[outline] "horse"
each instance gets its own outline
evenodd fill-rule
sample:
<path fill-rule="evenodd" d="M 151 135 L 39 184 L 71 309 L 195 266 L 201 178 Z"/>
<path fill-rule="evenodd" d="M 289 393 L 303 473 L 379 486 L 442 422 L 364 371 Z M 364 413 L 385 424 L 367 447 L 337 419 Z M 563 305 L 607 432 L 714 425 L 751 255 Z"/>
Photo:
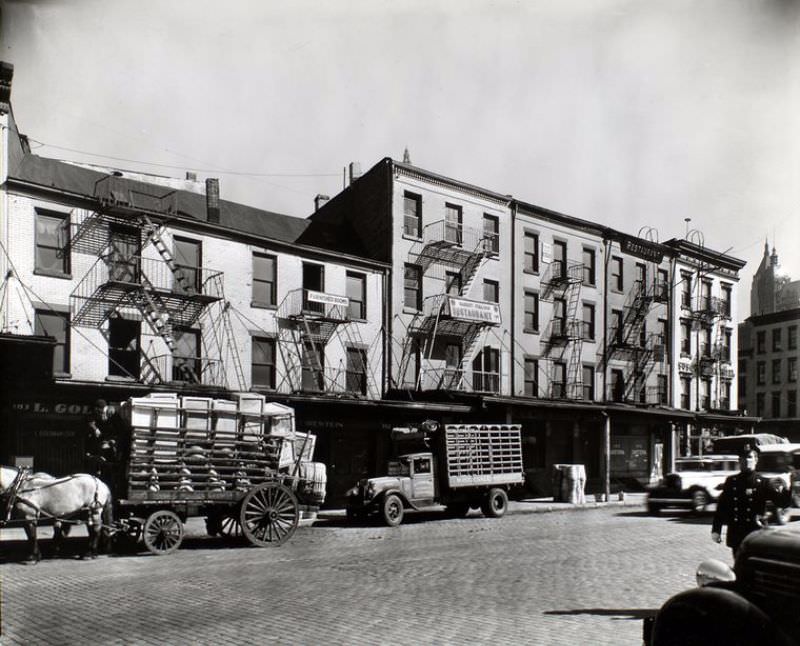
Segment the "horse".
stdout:
<path fill-rule="evenodd" d="M 108 486 L 96 476 L 80 473 L 58 478 L 42 472 L 31 473 L 26 469 L 0 466 L 0 496 L 7 498 L 4 510 L 6 516 L 0 519 L 6 521 L 13 515 L 22 519 L 30 551 L 28 560 L 38 562 L 41 557 L 37 537 L 37 526 L 40 519 L 54 519 L 54 540 L 58 551 L 62 535 L 68 533 L 62 525 L 71 518 L 84 515 L 89 537 L 87 550 L 83 557 L 96 558 L 104 520 L 107 527 L 111 525 L 111 493 Z"/>

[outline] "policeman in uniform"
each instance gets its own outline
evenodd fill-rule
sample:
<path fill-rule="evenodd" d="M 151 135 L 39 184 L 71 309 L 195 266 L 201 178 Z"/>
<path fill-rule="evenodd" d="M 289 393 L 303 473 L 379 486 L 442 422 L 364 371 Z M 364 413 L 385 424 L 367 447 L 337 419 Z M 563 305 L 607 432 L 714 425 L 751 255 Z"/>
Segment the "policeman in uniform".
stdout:
<path fill-rule="evenodd" d="M 764 526 L 762 519 L 766 512 L 766 503 L 772 501 L 777 507 L 788 507 L 791 503 L 791 491 L 785 488 L 782 482 L 778 481 L 773 482 L 755 473 L 758 460 L 758 452 L 746 445 L 740 455 L 740 472 L 727 478 L 717 502 L 717 506 L 712 523 L 712 541 L 721 542 L 721 525 L 727 525 L 726 545 L 731 548 L 735 559 L 738 548 L 746 536 Z"/>

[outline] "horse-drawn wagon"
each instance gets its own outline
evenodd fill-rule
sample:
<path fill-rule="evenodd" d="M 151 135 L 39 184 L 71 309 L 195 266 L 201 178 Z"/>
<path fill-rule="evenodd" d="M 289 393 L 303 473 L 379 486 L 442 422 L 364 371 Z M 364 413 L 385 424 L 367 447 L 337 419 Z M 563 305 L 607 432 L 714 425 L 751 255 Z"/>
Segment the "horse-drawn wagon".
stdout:
<path fill-rule="evenodd" d="M 294 409 L 280 404 L 267 402 L 261 394 L 241 393 L 232 400 L 179 396 L 173 393 L 154 393 L 147 397 L 130 398 L 120 408 L 124 438 L 115 438 L 119 446 L 124 446 L 123 459 L 103 471 L 108 483 L 93 475 L 79 474 L 58 478 L 3 466 L 0 470 L 0 491 L 5 499 L 5 523 L 15 511 L 21 518 L 31 543 L 31 556 L 37 560 L 36 524 L 43 519 L 54 521 L 56 543 L 61 539 L 62 530 L 81 517 L 88 525 L 90 554 L 96 553 L 101 528 L 119 544 L 138 545 L 140 539 L 149 551 L 159 555 L 175 551 L 183 541 L 185 521 L 191 517 L 204 517 L 209 535 L 242 536 L 255 546 L 281 545 L 297 530 L 302 514 L 313 515 L 325 499 L 326 472 L 324 464 L 312 462 L 316 436 L 295 430 Z"/>
<path fill-rule="evenodd" d="M 256 546 L 280 545 L 290 538 L 298 526 L 302 514 L 315 512 L 324 500 L 326 476 L 324 465 L 312 461 L 316 437 L 296 430 L 293 408 L 265 401 L 262 395 L 244 393 L 232 401 L 161 393 L 142 398 L 132 398 L 123 404 L 121 412 L 130 429 L 129 457 L 126 466 L 125 489 L 116 500 L 114 534 L 121 540 L 142 540 L 149 552 L 164 555 L 178 548 L 183 538 L 183 524 L 188 517 L 205 517 L 209 535 L 242 536 Z"/>

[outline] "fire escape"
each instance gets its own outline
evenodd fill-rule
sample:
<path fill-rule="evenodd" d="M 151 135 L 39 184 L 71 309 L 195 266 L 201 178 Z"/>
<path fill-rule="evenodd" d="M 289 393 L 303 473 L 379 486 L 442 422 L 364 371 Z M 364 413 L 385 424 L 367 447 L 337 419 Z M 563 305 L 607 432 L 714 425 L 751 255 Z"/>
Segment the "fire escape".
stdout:
<path fill-rule="evenodd" d="M 380 391 L 372 367 L 370 356 L 374 348 L 363 342 L 358 323 L 350 318 L 348 297 L 303 288 L 289 291 L 278 307 L 276 315 L 279 332 L 279 347 L 285 368 L 285 372 L 278 386 L 279 390 L 286 385 L 293 392 L 380 397 Z M 325 366 L 326 347 L 335 336 L 347 353 L 350 349 L 357 354 L 354 366 Z"/>
<path fill-rule="evenodd" d="M 702 379 L 710 379 L 717 376 L 717 369 L 720 369 L 717 385 L 719 387 L 721 379 L 731 380 L 734 372 L 730 366 L 722 366 L 723 359 L 730 363 L 730 351 L 720 343 L 714 344 L 711 338 L 715 321 L 721 318 L 730 318 L 729 305 L 721 299 L 705 294 L 693 299 L 690 317 L 701 329 L 708 331 L 708 338 L 698 344 L 698 355 L 695 362 L 696 375 Z M 719 397 L 712 400 L 710 391 L 700 404 L 702 409 L 720 408 Z"/>
<path fill-rule="evenodd" d="M 540 283 L 541 287 L 540 300 L 553 303 L 553 317 L 548 323 L 542 337 L 545 358 L 551 363 L 550 397 L 560 399 L 582 399 L 584 394 L 582 368 L 582 350 L 585 333 L 582 319 L 578 318 L 583 280 L 584 268 L 583 263 L 572 263 L 562 260 L 552 260 L 543 275 Z M 553 370 L 556 363 L 564 365 L 565 374 L 558 374 Z"/>
<path fill-rule="evenodd" d="M 142 349 L 140 380 L 146 383 L 162 383 L 170 380 L 170 363 L 172 367 L 171 376 L 192 383 L 209 383 L 212 363 L 199 357 L 179 357 L 174 330 L 179 326 L 188 328 L 196 323 L 208 306 L 222 299 L 222 273 L 204 268 L 183 266 L 177 263 L 164 239 L 164 220 L 177 215 L 177 191 L 108 175 L 95 184 L 95 197 L 99 203 L 99 209 L 78 218 L 68 246 L 76 252 L 99 256 L 96 261 L 71 294 L 71 325 L 101 328 L 108 319 L 131 317 L 138 313 L 168 348 L 170 355 L 154 356 Z M 142 253 L 150 244 L 156 250 L 158 258 L 145 257 Z M 115 239 L 115 232 L 125 232 Z"/>
<path fill-rule="evenodd" d="M 615 359 L 629 362 L 630 371 L 624 382 L 611 384 L 607 399 L 614 401 L 622 401 L 646 403 L 663 403 L 667 394 L 657 390 L 647 392 L 646 387 L 647 380 L 656 364 L 663 363 L 666 359 L 666 341 L 661 334 L 653 333 L 648 334 L 646 330 L 646 320 L 653 303 L 667 304 L 669 296 L 668 285 L 656 279 L 652 284 L 638 279 L 629 294 L 622 311 L 622 320 L 616 322 L 610 327 L 606 341 L 605 362 Z"/>
<path fill-rule="evenodd" d="M 403 343 L 399 374 L 404 376 L 414 352 L 419 351 L 420 364 L 414 390 L 444 390 L 494 392 L 500 392 L 500 368 L 485 364 L 489 360 L 478 352 L 485 344 L 489 329 L 501 325 L 500 307 L 496 302 L 468 298 L 484 259 L 498 255 L 499 242 L 496 234 L 444 220 L 426 225 L 422 238 L 409 252 L 409 261 L 420 267 L 422 274 L 441 280 L 445 292 L 424 298 L 421 308 L 408 325 Z"/>

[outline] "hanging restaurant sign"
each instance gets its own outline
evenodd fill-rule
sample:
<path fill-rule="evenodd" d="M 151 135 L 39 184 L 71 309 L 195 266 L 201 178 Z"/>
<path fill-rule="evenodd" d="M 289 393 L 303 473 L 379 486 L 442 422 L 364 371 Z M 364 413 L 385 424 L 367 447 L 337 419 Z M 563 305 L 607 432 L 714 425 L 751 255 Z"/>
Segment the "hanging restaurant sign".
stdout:
<path fill-rule="evenodd" d="M 662 249 L 657 245 L 649 241 L 638 238 L 623 236 L 620 243 L 622 251 L 651 262 L 660 263 L 663 259 L 664 254 Z"/>
<path fill-rule="evenodd" d="M 501 322 L 499 305 L 496 303 L 463 299 L 451 297 L 448 300 L 448 307 L 450 316 L 458 319 L 496 324 Z"/>
<path fill-rule="evenodd" d="M 307 290 L 306 294 L 308 302 L 322 303 L 337 306 L 342 306 L 347 307 L 349 304 L 349 298 L 311 290 Z"/>

